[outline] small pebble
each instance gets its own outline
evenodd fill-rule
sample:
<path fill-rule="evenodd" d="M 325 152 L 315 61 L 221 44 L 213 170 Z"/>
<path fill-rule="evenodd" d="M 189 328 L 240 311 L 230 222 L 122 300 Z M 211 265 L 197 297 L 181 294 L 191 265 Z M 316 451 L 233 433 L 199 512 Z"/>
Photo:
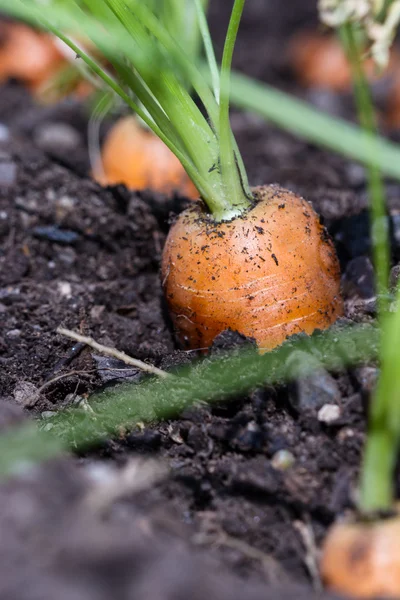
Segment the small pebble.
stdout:
<path fill-rule="evenodd" d="M 51 418 L 57 414 L 55 411 L 43 411 L 41 414 L 42 419 L 46 420 Z"/>
<path fill-rule="evenodd" d="M 0 161 L 0 187 L 10 187 L 14 185 L 16 181 L 17 173 L 17 168 L 16 164 L 11 161 Z"/>
<path fill-rule="evenodd" d="M 75 208 L 79 201 L 74 197 L 73 197 L 65 195 L 59 198 L 56 203 L 58 209 L 61 208 L 66 209 L 69 211 L 73 210 Z"/>
<path fill-rule="evenodd" d="M 339 404 L 341 397 L 341 393 L 334 378 L 324 369 L 316 358 L 303 351 L 294 351 L 285 364 L 289 373 L 298 379 L 290 386 L 289 400 L 293 408 L 299 413 L 310 410 L 317 411 L 326 404 Z M 310 372 L 309 376 L 302 376 L 306 372 Z"/>
<path fill-rule="evenodd" d="M 0 123 L 0 142 L 4 142 L 8 141 L 10 136 L 9 129 L 4 123 Z"/>
<path fill-rule="evenodd" d="M 95 321 L 100 321 L 102 318 L 104 314 L 105 310 L 105 306 L 103 305 L 95 305 L 91 308 L 90 313 L 90 317 Z"/>
<path fill-rule="evenodd" d="M 9 330 L 6 334 L 7 337 L 10 338 L 15 339 L 21 336 L 21 330 L 17 329 L 12 329 L 14 330 Z"/>
<path fill-rule="evenodd" d="M 325 404 L 318 412 L 318 420 L 328 425 L 338 420 L 341 415 L 341 410 L 339 406 L 335 404 Z"/>
<path fill-rule="evenodd" d="M 374 270 L 371 262 L 369 258 L 365 256 L 361 256 L 353 259 L 348 263 L 343 279 L 343 282 L 346 296 L 351 297 L 357 296 L 363 299 L 369 299 L 375 297 L 374 278 Z"/>
<path fill-rule="evenodd" d="M 66 123 L 58 122 L 42 124 L 34 133 L 34 142 L 43 150 L 49 152 L 69 151 L 74 150 L 80 145 L 81 137 L 78 131 Z"/>
<path fill-rule="evenodd" d="M 20 294 L 20 288 L 18 287 L 8 286 L 6 287 L 0 288 L 0 299 L 5 300 L 11 301 L 17 299 Z"/>
<path fill-rule="evenodd" d="M 69 247 L 66 247 L 62 249 L 57 253 L 57 258 L 66 265 L 71 266 L 76 262 L 77 258 L 77 254 L 73 248 Z"/>
<path fill-rule="evenodd" d="M 357 379 L 363 390 L 369 393 L 373 392 L 375 388 L 379 374 L 379 370 L 375 367 L 365 366 L 363 367 L 356 368 L 354 372 Z"/>
<path fill-rule="evenodd" d="M 47 226 L 38 226 L 33 228 L 32 232 L 34 236 L 40 239 L 67 245 L 76 243 L 79 239 L 79 234 L 74 231 L 61 229 L 53 225 Z"/>
<path fill-rule="evenodd" d="M 349 163 L 346 168 L 346 172 L 349 183 L 352 187 L 360 187 L 364 185 L 366 180 L 366 176 L 365 167 L 356 163 Z"/>
<path fill-rule="evenodd" d="M 57 286 L 59 293 L 62 297 L 69 298 L 72 296 L 72 287 L 70 283 L 65 281 L 62 281 L 58 282 Z"/>
<path fill-rule="evenodd" d="M 293 455 L 290 451 L 284 449 L 280 450 L 274 454 L 271 460 L 271 464 L 275 469 L 279 470 L 284 471 L 288 469 L 294 465 L 295 459 Z"/>
<path fill-rule="evenodd" d="M 39 398 L 39 394 L 38 390 L 36 386 L 30 382 L 26 381 L 20 381 L 15 387 L 13 393 L 14 398 L 16 402 L 20 405 L 24 407 L 29 407 L 34 406 L 37 402 Z"/>
<path fill-rule="evenodd" d="M 103 383 L 107 383 L 112 381 L 133 380 L 140 379 L 142 375 L 142 372 L 136 368 L 132 367 L 127 367 L 127 365 L 121 361 L 115 358 L 96 355 L 92 353 L 92 357 L 96 364 L 97 368 L 98 374 Z"/>

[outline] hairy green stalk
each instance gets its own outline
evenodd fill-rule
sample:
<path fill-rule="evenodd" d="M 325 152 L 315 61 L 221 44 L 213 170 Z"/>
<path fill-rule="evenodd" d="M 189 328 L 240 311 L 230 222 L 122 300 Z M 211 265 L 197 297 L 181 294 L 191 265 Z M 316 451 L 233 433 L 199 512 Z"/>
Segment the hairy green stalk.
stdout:
<path fill-rule="evenodd" d="M 25 425 L 0 434 L 0 479 L 10 474 L 14 475 L 32 464 L 57 456 L 66 451 L 82 451 L 119 432 L 121 427 L 132 428 L 139 422 L 146 423 L 175 417 L 187 407 L 200 402 L 217 402 L 266 384 L 277 384 L 293 378 L 292 370 L 288 366 L 288 358 L 294 350 L 309 352 L 310 343 L 321 358 L 321 363 L 328 369 L 342 369 L 346 365 L 360 364 L 376 356 L 378 345 L 378 331 L 373 327 L 362 325 L 344 329 L 340 332 L 325 331 L 314 335 L 311 340 L 301 338 L 278 348 L 273 352 L 261 355 L 253 348 L 243 349 L 238 353 L 187 367 L 182 367 L 171 377 L 155 379 L 151 378 L 137 384 L 133 383 L 112 387 L 96 393 L 90 400 L 91 412 L 80 408 L 70 408 L 59 412 L 40 426 Z M 314 364 L 310 361 L 304 365 L 304 377 L 312 371 Z"/>

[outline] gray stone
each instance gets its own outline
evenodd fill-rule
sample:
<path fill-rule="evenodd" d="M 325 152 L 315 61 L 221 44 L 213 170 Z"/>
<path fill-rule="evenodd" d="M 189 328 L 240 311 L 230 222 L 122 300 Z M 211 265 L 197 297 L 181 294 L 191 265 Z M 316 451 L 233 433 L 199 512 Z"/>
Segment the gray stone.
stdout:
<path fill-rule="evenodd" d="M 0 161 L 0 187 L 10 187 L 14 185 L 16 181 L 17 173 L 17 167 L 15 163 L 10 160 L 4 161 Z"/>
<path fill-rule="evenodd" d="M 64 150 L 74 150 L 79 146 L 81 139 L 79 132 L 69 125 L 61 122 L 55 122 L 42 125 L 34 132 L 34 142 L 43 150 L 49 152 Z"/>
<path fill-rule="evenodd" d="M 21 406 L 25 407 L 29 407 L 34 406 L 37 402 L 39 398 L 39 392 L 36 386 L 30 382 L 26 381 L 20 381 L 15 387 L 13 393 L 14 398 L 17 403 Z"/>
<path fill-rule="evenodd" d="M 316 358 L 303 351 L 296 351 L 288 358 L 286 365 L 289 374 L 292 378 L 296 378 L 294 382 L 290 387 L 289 400 L 293 408 L 298 412 L 309 411 L 317 411 L 326 404 L 339 404 L 341 397 L 341 393 L 334 378 L 325 370 Z"/>
<path fill-rule="evenodd" d="M 369 258 L 365 256 L 361 256 L 351 260 L 347 265 L 343 280 L 345 293 L 347 297 L 353 297 L 355 296 L 366 300 L 374 297 L 375 295 L 374 272 L 372 264 Z"/>
<path fill-rule="evenodd" d="M 9 140 L 10 136 L 9 128 L 3 123 L 0 123 L 0 142 L 5 142 Z"/>
<path fill-rule="evenodd" d="M 375 388 L 379 374 L 379 370 L 375 367 L 368 366 L 364 366 L 355 369 L 355 375 L 357 379 L 363 390 L 369 393 L 373 392 Z"/>

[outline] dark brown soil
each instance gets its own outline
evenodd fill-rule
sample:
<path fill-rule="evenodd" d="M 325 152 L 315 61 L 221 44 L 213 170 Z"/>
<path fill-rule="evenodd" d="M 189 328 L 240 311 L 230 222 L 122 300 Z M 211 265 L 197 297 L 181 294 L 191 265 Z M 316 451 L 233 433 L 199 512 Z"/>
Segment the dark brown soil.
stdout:
<path fill-rule="evenodd" d="M 138 428 L 83 457 L 55 461 L 23 471 L 20 476 L 0 485 L 0 598 L 6 600 L 75 600 L 213 598 L 308 598 L 321 591 L 316 569 L 319 547 L 328 526 L 340 514 L 352 507 L 365 429 L 365 412 L 377 372 L 373 364 L 332 375 L 319 367 L 315 375 L 285 387 L 260 389 L 224 405 L 193 408 L 174 421 Z M 185 206 L 184 199 L 133 193 L 120 186 L 103 190 L 88 177 L 85 109 L 70 99 L 52 108 L 37 107 L 16 81 L 3 85 L 0 98 L 0 395 L 0 426 L 2 430 L 26 418 L 45 418 L 106 385 L 126 379 L 138 380 L 140 374 L 55 334 L 61 324 L 163 368 L 192 360 L 192 354 L 178 351 L 164 308 L 159 277 L 159 263 L 170 215 Z M 333 236 L 341 260 L 347 319 L 372 323 L 375 309 L 373 273 L 370 261 L 365 173 L 360 167 L 281 132 L 253 116 L 234 112 L 232 122 L 253 184 L 278 182 L 310 200 Z M 305 96 L 293 80 L 282 48 L 292 31 L 315 22 L 314 2 L 271 2 L 248 0 L 236 58 L 237 68 Z M 394 263 L 399 252 L 399 186 L 388 183 Z M 228 2 L 211 2 L 213 31 L 220 46 Z M 332 111 L 353 118 L 349 99 L 329 95 Z M 227 332 L 212 350 L 241 343 L 240 337 Z M 326 423 L 318 410 L 326 405 L 336 405 L 335 421 Z M 314 98 L 322 102 L 322 92 L 315 91 Z M 158 474 L 160 463 L 167 472 Z"/>

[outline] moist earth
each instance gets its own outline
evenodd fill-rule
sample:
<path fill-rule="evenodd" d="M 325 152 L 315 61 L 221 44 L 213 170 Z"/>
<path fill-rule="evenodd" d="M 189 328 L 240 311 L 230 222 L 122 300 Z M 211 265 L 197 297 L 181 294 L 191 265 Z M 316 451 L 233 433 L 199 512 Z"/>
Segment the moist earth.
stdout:
<path fill-rule="evenodd" d="M 353 507 L 369 398 L 377 377 L 377 367 L 372 363 L 330 374 L 318 364 L 314 374 L 286 386 L 265 386 L 224 404 L 195 406 L 171 421 L 139 426 L 81 455 L 54 460 L 25 470 L 0 486 L 0 598 L 20 600 L 138 598 L 283 598 L 323 596 L 317 568 L 319 547 L 331 522 Z M 86 400 L 90 394 L 129 379 L 135 383 L 143 376 L 136 370 L 56 334 L 60 324 L 164 369 L 190 363 L 198 354 L 178 350 L 163 301 L 159 276 L 160 256 L 171 219 L 187 205 L 184 198 L 129 192 L 123 185 L 104 189 L 90 179 L 87 146 L 88 110 L 71 98 L 51 107 L 38 107 L 18 82 L 7 82 L 0 91 L 0 425 L 2 432 L 30 418 L 45 420 L 59 410 Z M 365 172 L 362 167 L 277 130 L 254 115 L 233 112 L 232 123 L 253 185 L 277 182 L 310 200 L 334 239 L 342 267 L 345 316 L 338 326 L 351 322 L 374 323 L 376 302 L 371 261 Z M 351 99 L 316 90 L 312 94 L 297 87 L 283 50 L 290 33 L 316 24 L 315 2 L 270 2 L 248 0 L 235 59 L 237 68 L 321 105 L 324 100 L 333 112 L 354 120 Z M 400 247 L 399 186 L 387 181 L 394 280 Z M 221 49 L 229 3 L 211 2 L 211 25 L 217 48 Z M 224 332 L 213 345 L 212 355 L 247 342 L 235 332 Z"/>

